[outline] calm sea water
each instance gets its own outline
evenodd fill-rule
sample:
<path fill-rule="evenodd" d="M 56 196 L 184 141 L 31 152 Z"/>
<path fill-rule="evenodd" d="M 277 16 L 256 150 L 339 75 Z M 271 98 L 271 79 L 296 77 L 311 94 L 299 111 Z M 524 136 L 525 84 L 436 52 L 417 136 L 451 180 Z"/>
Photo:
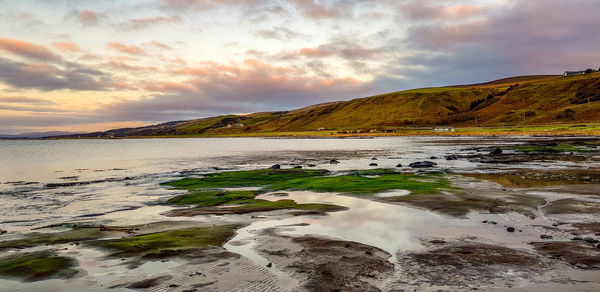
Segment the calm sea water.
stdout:
<path fill-rule="evenodd" d="M 277 163 L 284 168 L 296 165 L 334 170 L 374 168 L 368 164 L 375 162 L 381 167 L 395 167 L 399 164 L 406 166 L 410 163 L 452 153 L 468 153 L 469 148 L 480 144 L 479 138 L 458 138 L 460 142 L 442 142 L 448 138 L 416 137 L 393 137 L 370 139 L 277 139 L 255 138 L 226 138 L 83 140 L 0 140 L 0 201 L 0 228 L 11 231 L 18 231 L 42 225 L 63 222 L 80 218 L 91 219 L 119 210 L 154 206 L 177 192 L 164 187 L 159 183 L 184 176 L 192 176 L 215 171 L 268 167 Z M 440 158 L 437 162 L 441 167 L 456 169 L 473 169 L 479 166 L 466 161 L 447 161 Z M 338 159 L 340 164 L 329 164 L 330 159 Z M 134 221 L 136 218 L 119 218 L 125 220 Z"/>

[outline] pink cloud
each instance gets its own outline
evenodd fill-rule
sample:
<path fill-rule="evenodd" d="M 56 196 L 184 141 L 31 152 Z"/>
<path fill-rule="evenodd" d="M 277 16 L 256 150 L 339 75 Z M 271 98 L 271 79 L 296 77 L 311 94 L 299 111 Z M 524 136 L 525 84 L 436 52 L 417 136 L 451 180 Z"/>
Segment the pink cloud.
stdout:
<path fill-rule="evenodd" d="M 85 24 L 94 24 L 98 22 L 98 20 L 104 16 L 102 13 L 99 13 L 92 10 L 86 9 L 85 10 L 79 11 L 78 15 L 77 15 L 80 21 Z"/>
<path fill-rule="evenodd" d="M 128 45 L 120 43 L 115 42 L 112 42 L 107 45 L 108 49 L 112 49 L 118 51 L 122 53 L 133 55 L 140 55 L 144 54 L 144 52 L 140 47 L 133 45 Z"/>
<path fill-rule="evenodd" d="M 170 23 L 179 23 L 181 22 L 181 18 L 177 16 L 173 17 L 159 17 L 141 18 L 133 19 L 131 20 L 131 24 L 134 29 L 137 29 L 146 28 L 154 25 Z"/>
<path fill-rule="evenodd" d="M 417 2 L 399 6 L 401 12 L 410 18 L 416 20 L 425 20 L 448 19 L 462 19 L 478 15 L 483 12 L 480 7 L 464 4 L 449 6 L 437 6 L 421 2 Z"/>
<path fill-rule="evenodd" d="M 22 57 L 40 60 L 47 61 L 54 61 L 62 59 L 47 48 L 28 42 L 19 40 L 6 38 L 0 38 L 0 50 L 2 50 Z"/>
<path fill-rule="evenodd" d="M 77 44 L 73 42 L 55 42 L 51 45 L 54 47 L 63 52 L 73 52 L 80 51 L 81 49 L 78 44 Z"/>
<path fill-rule="evenodd" d="M 173 48 L 166 44 L 158 41 L 152 40 L 149 44 L 154 47 L 161 49 L 169 50 Z"/>
<path fill-rule="evenodd" d="M 334 18 L 340 16 L 340 12 L 343 7 L 344 3 L 338 3 L 339 5 L 335 7 L 327 7 L 323 5 L 319 4 L 313 0 L 291 0 L 301 12 L 310 17 L 315 18 Z"/>

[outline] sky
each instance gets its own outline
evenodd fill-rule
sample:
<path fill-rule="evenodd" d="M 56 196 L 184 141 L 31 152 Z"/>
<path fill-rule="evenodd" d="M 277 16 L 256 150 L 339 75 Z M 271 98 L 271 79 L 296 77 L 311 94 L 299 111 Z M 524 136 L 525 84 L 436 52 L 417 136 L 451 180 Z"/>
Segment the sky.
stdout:
<path fill-rule="evenodd" d="M 600 66 L 600 3 L 596 0 L 381 0 L 291 0 L 287 1 L 251 0 L 130 0 L 126 1 L 58 0 L 0 0 L 0 133 L 9 134 L 55 130 L 85 132 L 205 117 L 231 113 L 239 114 L 263 111 L 289 110 L 323 102 L 349 99 L 414 88 L 483 82 L 516 75 L 551 74 Z"/>

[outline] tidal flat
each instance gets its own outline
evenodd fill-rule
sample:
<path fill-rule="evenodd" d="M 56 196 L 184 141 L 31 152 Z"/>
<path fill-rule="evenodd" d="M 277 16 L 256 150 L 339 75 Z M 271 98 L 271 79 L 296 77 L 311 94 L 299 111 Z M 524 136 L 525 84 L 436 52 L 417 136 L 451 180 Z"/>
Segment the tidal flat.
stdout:
<path fill-rule="evenodd" d="M 600 290 L 600 139 L 592 137 L 401 137 L 362 139 L 278 139 L 254 138 L 18 141 L 1 141 L 0 156 L 8 167 L 0 169 L 0 194 L 3 198 L 0 241 L 0 286 L 9 291 L 416 291 L 514 290 L 589 291 Z"/>

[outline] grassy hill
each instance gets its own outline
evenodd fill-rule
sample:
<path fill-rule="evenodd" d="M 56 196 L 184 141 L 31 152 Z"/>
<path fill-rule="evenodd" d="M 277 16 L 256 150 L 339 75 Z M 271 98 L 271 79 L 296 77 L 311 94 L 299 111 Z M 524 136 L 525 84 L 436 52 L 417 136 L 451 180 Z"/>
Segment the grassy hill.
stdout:
<path fill-rule="evenodd" d="M 84 135 L 90 137 L 154 136 L 171 135 L 221 135 L 283 132 L 314 131 L 319 128 L 338 131 L 362 129 L 380 130 L 409 127 L 438 126 L 444 125 L 456 127 L 524 126 L 558 124 L 593 123 L 600 121 L 600 72 L 586 75 L 571 77 L 541 75 L 513 77 L 480 84 L 416 89 L 391 93 L 339 102 L 331 102 L 285 112 L 266 112 L 247 115 L 228 115 L 188 121 L 171 122 L 147 127 L 120 129 Z"/>

